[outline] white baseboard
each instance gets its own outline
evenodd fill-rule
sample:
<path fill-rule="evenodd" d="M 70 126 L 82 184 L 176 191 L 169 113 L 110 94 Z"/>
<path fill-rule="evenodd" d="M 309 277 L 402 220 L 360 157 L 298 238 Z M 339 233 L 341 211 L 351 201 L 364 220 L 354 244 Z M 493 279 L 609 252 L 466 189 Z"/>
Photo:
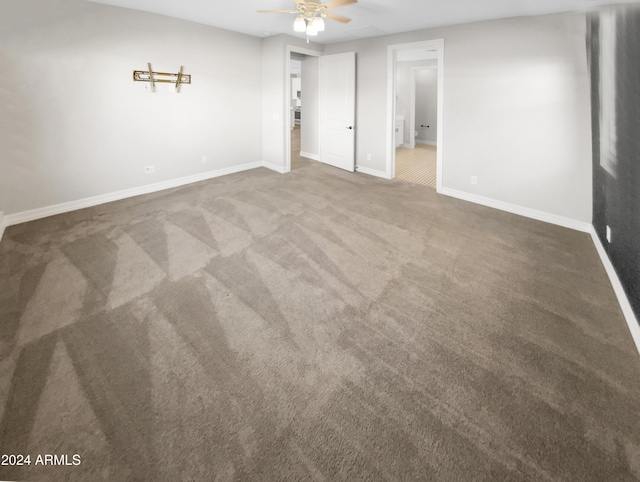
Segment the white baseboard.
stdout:
<path fill-rule="evenodd" d="M 426 140 L 420 139 L 416 139 L 416 143 L 418 144 L 422 144 L 434 146 L 437 146 L 437 142 L 433 141 Z"/>
<path fill-rule="evenodd" d="M 504 211 L 549 223 L 588 233 L 592 228 L 592 224 L 565 217 L 516 205 L 453 189 L 443 187 L 440 193 L 448 196 L 483 205 Z"/>
<path fill-rule="evenodd" d="M 640 354 L 640 326 L 627 297 L 624 289 L 600 239 L 592 225 L 590 232 L 591 237 L 605 269 L 608 275 L 619 304 L 623 313 L 629 329 L 638 351 Z"/>
<path fill-rule="evenodd" d="M 277 172 L 283 174 L 287 172 L 288 172 L 284 166 L 279 165 L 266 161 L 262 161 L 261 166 Z"/>
<path fill-rule="evenodd" d="M 299 155 L 302 157 L 313 160 L 318 161 L 319 161 L 319 155 L 317 154 L 313 154 L 302 151 L 300 151 Z"/>
<path fill-rule="evenodd" d="M 6 226 L 5 221 L 5 216 L 3 211 L 0 211 L 0 242 L 1 242 L 4 232 Z"/>
<path fill-rule="evenodd" d="M 197 182 L 234 173 L 256 168 L 263 166 L 262 162 L 258 161 L 216 170 L 138 187 L 63 203 L 7 215 L 4 218 L 5 225 L 9 226 L 89 207 L 119 200 L 139 195 L 151 193 Z"/>
<path fill-rule="evenodd" d="M 357 166 L 356 169 L 357 172 L 377 177 L 385 179 L 389 179 L 389 178 L 385 171 L 381 171 L 364 167 L 360 166 Z"/>

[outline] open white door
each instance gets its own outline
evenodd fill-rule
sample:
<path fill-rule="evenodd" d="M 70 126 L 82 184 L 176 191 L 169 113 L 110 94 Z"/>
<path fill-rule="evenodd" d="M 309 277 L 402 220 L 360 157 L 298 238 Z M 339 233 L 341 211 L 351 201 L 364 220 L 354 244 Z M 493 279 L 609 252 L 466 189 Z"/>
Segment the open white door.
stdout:
<path fill-rule="evenodd" d="M 319 57 L 319 71 L 320 75 L 319 88 L 319 97 L 320 101 L 319 112 L 319 158 L 321 162 L 353 172 L 355 171 L 355 76 L 356 72 L 355 51 L 347 53 L 323 56 Z"/>

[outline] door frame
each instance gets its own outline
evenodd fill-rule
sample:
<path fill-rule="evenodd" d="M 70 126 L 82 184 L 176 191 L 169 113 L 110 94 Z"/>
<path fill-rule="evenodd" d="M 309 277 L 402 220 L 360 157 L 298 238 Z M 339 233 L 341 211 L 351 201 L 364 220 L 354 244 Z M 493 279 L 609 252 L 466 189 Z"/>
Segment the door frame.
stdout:
<path fill-rule="evenodd" d="M 401 44 L 389 45 L 387 49 L 387 150 L 385 175 L 389 180 L 395 177 L 396 162 L 394 137 L 396 112 L 395 103 L 397 88 L 397 52 L 401 50 L 411 50 L 427 48 L 434 48 L 437 52 L 438 85 L 437 90 L 437 178 L 436 191 L 441 193 L 443 184 L 443 160 L 444 148 L 443 137 L 444 125 L 443 121 L 444 87 L 444 39 L 436 39 L 432 40 Z"/>
<path fill-rule="evenodd" d="M 323 52 L 295 46 L 287 44 L 285 52 L 285 60 L 284 64 L 285 68 L 284 77 L 285 95 L 283 108 L 284 134 L 285 147 L 284 152 L 285 161 L 284 172 L 285 173 L 291 172 L 291 130 L 289 124 L 291 100 L 291 83 L 290 78 L 291 62 L 291 53 L 296 53 L 309 56 L 318 57 L 322 56 Z"/>

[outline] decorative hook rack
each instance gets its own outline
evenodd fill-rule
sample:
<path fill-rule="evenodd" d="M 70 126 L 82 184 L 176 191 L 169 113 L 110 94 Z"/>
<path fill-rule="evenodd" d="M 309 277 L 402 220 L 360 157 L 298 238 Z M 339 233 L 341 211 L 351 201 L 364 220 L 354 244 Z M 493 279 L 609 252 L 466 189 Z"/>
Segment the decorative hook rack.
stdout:
<path fill-rule="evenodd" d="M 182 84 L 191 84 L 191 75 L 187 74 L 183 74 L 184 67 L 181 65 L 179 73 L 153 72 L 151 64 L 148 62 L 148 70 L 144 71 L 136 70 L 133 71 L 133 81 L 146 82 L 150 84 L 151 92 L 155 92 L 155 83 L 171 83 L 176 85 L 176 92 L 179 93 Z"/>

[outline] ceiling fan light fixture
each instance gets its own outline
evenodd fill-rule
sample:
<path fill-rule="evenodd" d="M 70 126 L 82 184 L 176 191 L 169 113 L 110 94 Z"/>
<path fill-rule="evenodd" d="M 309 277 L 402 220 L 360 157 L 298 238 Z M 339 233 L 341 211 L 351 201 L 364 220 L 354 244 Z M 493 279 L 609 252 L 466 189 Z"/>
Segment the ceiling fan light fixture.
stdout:
<path fill-rule="evenodd" d="M 297 16 L 294 22 L 294 31 L 299 32 L 303 32 L 307 31 L 307 24 L 305 20 L 302 16 Z"/>
<path fill-rule="evenodd" d="M 325 30 L 325 23 L 322 17 L 315 17 L 312 22 L 313 27 L 314 27 L 317 32 L 321 32 Z"/>
<path fill-rule="evenodd" d="M 258 13 L 295 14 L 294 25 L 294 31 L 298 33 L 306 33 L 307 37 L 307 42 L 309 42 L 308 36 L 317 36 L 319 32 L 325 31 L 325 19 L 340 22 L 345 24 L 351 22 L 350 18 L 328 12 L 328 10 L 346 6 L 358 3 L 358 0 L 331 0 L 324 3 L 319 3 L 324 0 L 292 0 L 296 5 L 295 10 L 291 9 L 273 10 L 258 10 Z"/>
<path fill-rule="evenodd" d="M 313 21 L 312 21 L 308 23 L 306 30 L 306 34 L 309 36 L 316 36 L 318 35 L 318 31 L 313 24 Z"/>

